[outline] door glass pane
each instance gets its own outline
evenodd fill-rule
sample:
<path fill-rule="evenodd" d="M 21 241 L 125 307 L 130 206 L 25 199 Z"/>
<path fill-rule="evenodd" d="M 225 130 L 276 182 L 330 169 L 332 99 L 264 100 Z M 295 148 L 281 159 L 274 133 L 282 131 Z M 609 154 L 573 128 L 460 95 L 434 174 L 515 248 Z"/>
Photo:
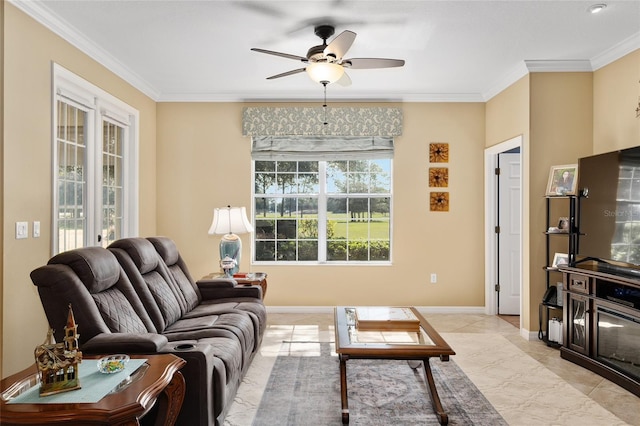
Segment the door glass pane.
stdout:
<path fill-rule="evenodd" d="M 58 184 L 57 226 L 58 238 L 58 251 L 60 252 L 84 246 L 84 234 L 86 230 L 86 219 L 84 214 L 86 205 L 85 193 L 84 189 L 87 183 L 85 173 L 86 164 L 85 133 L 87 131 L 85 126 L 87 113 L 77 108 L 60 101 L 57 101 L 57 113 L 58 119 L 56 136 L 58 162 L 57 166 Z"/>
<path fill-rule="evenodd" d="M 571 343 L 577 346 L 584 348 L 586 347 L 586 304 L 584 301 L 572 299 L 572 325 L 571 323 L 572 330 L 572 339 Z"/>
<path fill-rule="evenodd" d="M 102 178 L 102 226 L 101 233 L 102 239 L 101 243 L 104 248 L 114 241 L 122 237 L 123 202 L 123 162 L 122 149 L 124 134 L 124 128 L 104 120 L 103 125 L 102 166 L 103 171 Z"/>

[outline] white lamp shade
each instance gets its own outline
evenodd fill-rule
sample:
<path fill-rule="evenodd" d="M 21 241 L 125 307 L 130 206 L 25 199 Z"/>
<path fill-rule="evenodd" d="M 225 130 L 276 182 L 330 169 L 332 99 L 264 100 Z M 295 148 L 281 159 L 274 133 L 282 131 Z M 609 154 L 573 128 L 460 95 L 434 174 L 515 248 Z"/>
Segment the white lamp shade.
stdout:
<path fill-rule="evenodd" d="M 319 83 L 325 82 L 332 83 L 340 79 L 344 73 L 344 69 L 343 66 L 334 63 L 324 62 L 314 62 L 316 63 L 311 63 L 306 66 L 306 71 L 311 79 Z"/>
<path fill-rule="evenodd" d="M 253 232 L 254 229 L 247 216 L 245 207 L 228 207 L 226 208 L 215 208 L 214 211 L 213 220 L 210 228 L 208 234 L 213 235 L 236 234 L 240 234 Z"/>

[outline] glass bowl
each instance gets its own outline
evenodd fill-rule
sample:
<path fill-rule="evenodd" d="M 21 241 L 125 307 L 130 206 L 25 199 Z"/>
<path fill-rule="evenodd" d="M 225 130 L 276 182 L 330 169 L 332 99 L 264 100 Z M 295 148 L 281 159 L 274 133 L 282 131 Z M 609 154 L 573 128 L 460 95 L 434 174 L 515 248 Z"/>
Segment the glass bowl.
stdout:
<path fill-rule="evenodd" d="M 130 358 L 128 355 L 122 354 L 118 354 L 114 355 L 106 356 L 98 360 L 97 365 L 98 371 L 105 374 L 112 374 L 117 373 L 123 370 Z"/>

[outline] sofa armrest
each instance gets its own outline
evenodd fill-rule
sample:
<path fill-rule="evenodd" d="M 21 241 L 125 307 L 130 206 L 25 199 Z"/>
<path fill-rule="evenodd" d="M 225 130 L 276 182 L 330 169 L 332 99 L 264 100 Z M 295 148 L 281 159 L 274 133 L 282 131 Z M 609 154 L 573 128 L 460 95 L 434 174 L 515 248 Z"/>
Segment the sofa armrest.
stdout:
<path fill-rule="evenodd" d="M 232 288 L 237 286 L 237 281 L 232 278 L 204 278 L 197 281 L 196 284 L 200 290 L 207 289 L 211 289 Z"/>
<path fill-rule="evenodd" d="M 262 299 L 262 290 L 260 286 L 254 285 L 238 285 L 234 279 L 230 278 L 219 278 L 217 279 L 204 279 L 197 281 L 197 285 L 200 291 L 203 300 L 210 300 L 243 297 Z"/>
<path fill-rule="evenodd" d="M 81 346 L 82 351 L 86 353 L 155 353 L 168 344 L 168 338 L 160 334 L 148 333 L 103 333 L 95 336 Z"/>

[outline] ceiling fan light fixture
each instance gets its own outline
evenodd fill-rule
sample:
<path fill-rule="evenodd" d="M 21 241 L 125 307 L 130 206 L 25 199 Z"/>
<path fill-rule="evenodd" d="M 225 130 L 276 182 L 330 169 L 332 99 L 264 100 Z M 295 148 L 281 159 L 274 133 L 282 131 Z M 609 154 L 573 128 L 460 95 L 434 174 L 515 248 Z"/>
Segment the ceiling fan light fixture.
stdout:
<path fill-rule="evenodd" d="M 602 3 L 600 4 L 595 4 L 589 7 L 589 9 L 588 9 L 590 13 L 595 14 L 600 12 L 604 10 L 607 6 L 607 4 Z"/>
<path fill-rule="evenodd" d="M 338 80 L 343 76 L 344 72 L 344 68 L 340 65 L 334 63 L 326 62 L 314 62 L 316 63 L 311 63 L 306 67 L 306 71 L 310 78 L 314 81 L 320 83 L 332 83 Z"/>

